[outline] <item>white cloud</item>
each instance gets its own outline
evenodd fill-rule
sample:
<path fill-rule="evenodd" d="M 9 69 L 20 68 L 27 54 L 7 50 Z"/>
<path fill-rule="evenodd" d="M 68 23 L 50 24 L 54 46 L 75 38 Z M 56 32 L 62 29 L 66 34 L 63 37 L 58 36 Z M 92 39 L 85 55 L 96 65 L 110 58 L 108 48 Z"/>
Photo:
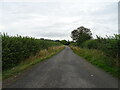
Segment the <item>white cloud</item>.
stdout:
<path fill-rule="evenodd" d="M 118 2 L 120 0 L 1 0 L 4 2 Z"/>
<path fill-rule="evenodd" d="M 81 2 L 84 0 L 68 0 L 70 1 L 66 0 L 58 1 L 60 0 L 42 0 L 40 3 L 40 0 L 37 2 L 32 2 L 24 0 L 26 1 L 26 2 L 19 0 L 20 2 L 12 0 L 3 0 L 2 4 L 1 2 L 0 5 L 1 11 L 3 15 L 2 17 L 2 21 L 0 25 L 0 30 L 2 30 L 2 32 L 6 32 L 11 35 L 14 35 L 19 34 L 25 36 L 25 35 L 32 36 L 37 38 L 41 38 L 60 39 L 67 39 L 71 40 L 70 38 L 70 34 L 73 29 L 75 29 L 80 26 L 84 26 L 88 28 L 90 28 L 93 33 L 93 36 L 98 35 L 104 36 L 105 35 L 111 35 L 115 33 L 117 33 L 118 28 L 117 27 L 117 4 L 117 0 L 111 1 L 113 2 L 108 2 L 108 0 L 102 0 L 107 2 L 103 2 L 99 0 L 97 2 L 93 0 L 92 1 L 94 2 L 89 2 L 85 0 L 85 2 Z M 33 0 L 35 1 L 37 0 Z"/>
<path fill-rule="evenodd" d="M 5 27 L 4 26 L 0 25 L 0 32 L 3 32 L 1 31 L 5 29 Z"/>

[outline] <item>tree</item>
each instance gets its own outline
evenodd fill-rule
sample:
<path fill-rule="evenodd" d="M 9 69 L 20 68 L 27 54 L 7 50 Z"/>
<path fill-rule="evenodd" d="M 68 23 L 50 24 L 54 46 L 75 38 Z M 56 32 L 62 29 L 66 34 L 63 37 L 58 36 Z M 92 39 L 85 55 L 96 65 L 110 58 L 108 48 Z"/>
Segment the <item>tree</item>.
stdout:
<path fill-rule="evenodd" d="M 69 41 L 63 40 L 61 40 L 61 43 L 65 45 L 69 45 Z"/>
<path fill-rule="evenodd" d="M 78 30 L 73 30 L 71 33 L 71 38 L 74 39 L 72 40 L 76 42 L 78 40 L 79 34 Z"/>
<path fill-rule="evenodd" d="M 78 43 L 79 45 L 85 41 L 91 39 L 92 38 L 92 34 L 90 30 L 90 29 L 84 27 L 84 26 L 80 26 L 82 27 L 78 27 L 75 31 L 74 29 L 71 33 L 71 37 L 73 40 L 73 41 Z"/>

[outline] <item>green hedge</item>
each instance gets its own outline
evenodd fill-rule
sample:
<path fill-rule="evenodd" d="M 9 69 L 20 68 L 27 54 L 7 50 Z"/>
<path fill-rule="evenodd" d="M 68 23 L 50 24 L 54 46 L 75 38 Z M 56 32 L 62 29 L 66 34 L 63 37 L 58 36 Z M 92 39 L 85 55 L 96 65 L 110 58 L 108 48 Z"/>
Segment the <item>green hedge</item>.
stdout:
<path fill-rule="evenodd" d="M 82 44 L 82 48 L 83 47 L 91 49 L 98 49 L 99 48 L 99 44 L 97 40 L 89 40 L 85 42 Z"/>
<path fill-rule="evenodd" d="M 11 68 L 17 65 L 23 60 L 24 60 L 29 57 L 29 56 L 34 55 L 39 51 L 43 49 L 46 49 L 52 46 L 60 45 L 60 43 L 54 41 L 48 40 L 42 40 L 29 37 L 14 36 L 10 36 L 6 34 L 3 34 L 2 37 L 2 67 L 3 71 Z"/>
<path fill-rule="evenodd" d="M 98 49 L 103 51 L 103 53 L 104 51 L 106 55 L 114 58 L 120 58 L 120 35 L 114 35 L 113 37 L 109 37 L 105 38 L 98 37 L 98 38 L 93 40 L 89 40 L 83 43 L 82 46 L 82 47 L 92 49 Z"/>

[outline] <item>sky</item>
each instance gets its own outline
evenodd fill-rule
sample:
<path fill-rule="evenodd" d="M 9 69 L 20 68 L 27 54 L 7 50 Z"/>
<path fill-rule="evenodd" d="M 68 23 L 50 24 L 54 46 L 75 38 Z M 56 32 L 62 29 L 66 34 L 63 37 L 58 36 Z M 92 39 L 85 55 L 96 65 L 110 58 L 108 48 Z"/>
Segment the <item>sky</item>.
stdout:
<path fill-rule="evenodd" d="M 81 26 L 83 26 L 90 29 L 95 39 L 96 35 L 100 36 L 105 37 L 105 35 L 110 35 L 117 34 L 118 32 L 118 1 L 120 0 L 3 0 L 1 1 L 0 2 L 0 32 L 4 33 L 2 32 L 8 33 L 8 35 L 14 35 L 29 36 L 37 38 L 41 38 L 57 40 L 64 40 L 62 39 L 68 40 L 72 40 L 70 36 L 71 36 L 71 31 Z"/>

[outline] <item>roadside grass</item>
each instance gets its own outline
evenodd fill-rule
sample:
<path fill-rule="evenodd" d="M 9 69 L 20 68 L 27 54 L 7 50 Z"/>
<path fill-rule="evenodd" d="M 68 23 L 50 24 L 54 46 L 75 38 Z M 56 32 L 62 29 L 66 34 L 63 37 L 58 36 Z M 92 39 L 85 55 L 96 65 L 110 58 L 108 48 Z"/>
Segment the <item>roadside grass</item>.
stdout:
<path fill-rule="evenodd" d="M 107 56 L 101 51 L 94 49 L 90 49 L 82 48 L 71 46 L 71 48 L 73 51 L 73 52 L 82 57 L 94 65 L 95 65 L 100 68 L 109 73 L 115 77 L 120 78 L 120 73 L 118 67 L 114 67 L 116 66 L 114 65 L 116 60 Z"/>
<path fill-rule="evenodd" d="M 66 47 L 64 46 L 57 46 L 53 47 L 50 47 L 50 48 L 39 51 L 35 56 L 32 56 L 25 60 L 15 67 L 6 71 L 5 70 L 2 74 L 2 79 L 4 80 L 13 76 L 15 76 L 21 73 L 26 70 L 26 69 L 31 67 L 36 64 L 41 62 L 42 61 L 50 58 L 61 51 Z"/>
<path fill-rule="evenodd" d="M 0 82 L 2 82 L 2 72 L 0 72 Z"/>

